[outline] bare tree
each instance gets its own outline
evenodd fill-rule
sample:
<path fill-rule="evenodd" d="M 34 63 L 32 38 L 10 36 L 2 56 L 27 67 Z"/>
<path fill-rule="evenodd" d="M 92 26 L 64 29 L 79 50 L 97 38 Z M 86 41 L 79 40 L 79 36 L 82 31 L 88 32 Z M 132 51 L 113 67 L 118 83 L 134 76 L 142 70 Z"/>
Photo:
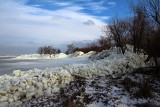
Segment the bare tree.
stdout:
<path fill-rule="evenodd" d="M 51 58 L 52 53 L 53 54 L 55 55 L 57 51 L 57 49 L 52 47 L 53 46 L 42 46 L 44 47 L 39 47 L 37 53 L 42 54 L 40 55 L 45 54 L 49 54 Z"/>
<path fill-rule="evenodd" d="M 110 32 L 112 37 L 113 37 L 114 42 L 115 40 L 116 46 L 120 47 L 123 54 L 125 53 L 125 48 L 124 48 L 126 44 L 125 43 L 125 37 L 127 32 L 126 29 L 127 29 L 126 22 L 125 20 L 118 19 L 114 19 L 108 26 Z"/>
<path fill-rule="evenodd" d="M 147 13 L 150 17 L 151 15 L 151 17 L 158 25 L 160 28 L 160 0 L 143 0 L 143 1 L 145 4 L 147 8 L 146 7 L 147 11 Z"/>
<path fill-rule="evenodd" d="M 101 36 L 99 40 L 98 41 L 98 42 L 100 46 L 103 50 L 109 49 L 112 45 L 112 39 L 110 37 L 106 36 Z"/>
<path fill-rule="evenodd" d="M 160 73 L 159 69 L 158 58 L 159 56 L 160 58 L 160 41 L 159 43 L 160 39 L 160 29 L 156 30 L 154 30 L 150 31 L 150 33 L 148 37 L 147 36 L 147 40 L 146 45 L 144 49 L 145 51 L 148 55 L 148 56 L 145 62 L 149 61 L 153 56 L 153 58 L 155 63 L 156 69 L 157 74 Z"/>
<path fill-rule="evenodd" d="M 140 49 L 140 46 L 142 42 L 143 37 L 145 36 L 145 32 L 147 24 L 147 20 L 146 16 L 145 7 L 143 4 L 136 4 L 138 5 L 133 4 L 132 3 L 131 8 L 134 14 L 133 18 L 130 19 L 129 26 L 129 31 L 131 38 L 132 44 L 134 47 L 134 52 L 138 53 Z"/>
<path fill-rule="evenodd" d="M 61 53 L 61 50 L 59 49 L 58 48 L 56 52 L 57 54 Z"/>
<path fill-rule="evenodd" d="M 44 55 L 43 47 L 39 47 L 37 51 L 37 53 L 42 55 L 43 53 Z"/>
<path fill-rule="evenodd" d="M 67 51 L 64 53 L 69 54 L 71 54 L 75 52 L 75 48 L 77 48 L 73 45 L 75 44 L 70 44 L 68 45 L 67 46 Z"/>
<path fill-rule="evenodd" d="M 50 56 L 50 58 L 52 54 L 55 55 L 57 50 L 58 49 L 53 48 L 52 46 L 48 46 L 47 49 L 47 54 L 51 55 Z"/>
<path fill-rule="evenodd" d="M 140 26 L 144 24 L 145 25 L 141 27 L 143 28 L 142 30 L 144 34 L 147 35 L 144 40 L 145 42 L 143 43 L 145 43 L 143 48 L 146 52 L 148 55 L 148 59 L 147 57 L 146 61 L 149 61 L 152 56 L 155 62 L 156 68 L 156 72 L 159 73 L 158 57 L 160 57 L 160 41 L 159 43 L 160 39 L 160 0 L 140 0 L 143 2 L 139 2 L 145 6 L 145 11 L 142 11 L 146 13 L 146 16 L 144 17 L 148 16 L 148 18 L 147 18 L 149 22 L 148 24 L 150 25 L 146 25 L 144 22 L 141 24 L 137 25 Z M 144 28 L 145 26 L 147 29 L 147 30 L 143 30 Z M 140 33 L 139 33 L 136 31 L 138 34 L 142 34 Z M 145 34 L 144 32 L 145 31 Z"/>

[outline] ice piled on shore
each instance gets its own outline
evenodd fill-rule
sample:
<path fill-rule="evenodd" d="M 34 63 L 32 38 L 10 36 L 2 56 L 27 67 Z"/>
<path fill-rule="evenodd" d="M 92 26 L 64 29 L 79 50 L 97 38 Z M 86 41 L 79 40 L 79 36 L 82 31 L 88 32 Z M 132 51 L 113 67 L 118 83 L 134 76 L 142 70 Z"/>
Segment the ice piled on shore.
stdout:
<path fill-rule="evenodd" d="M 17 59 L 54 59 L 61 58 L 74 57 L 78 57 L 84 55 L 84 53 L 80 51 L 76 51 L 78 52 L 75 52 L 72 54 L 67 55 L 63 53 L 55 54 L 56 55 L 52 54 L 53 55 L 45 54 L 41 54 L 43 55 L 37 54 L 29 54 L 21 55 L 14 58 Z M 93 53 L 91 52 L 89 52 L 88 55 Z"/>
<path fill-rule="evenodd" d="M 58 54 L 52 55 L 54 54 L 51 55 L 47 54 L 43 55 L 42 53 L 42 55 L 38 54 L 27 54 L 18 56 L 14 59 L 48 59 L 61 58 L 65 58 L 68 56 L 66 54 L 62 53 Z"/>
<path fill-rule="evenodd" d="M 59 92 L 59 89 L 66 86 L 66 84 L 69 84 L 73 79 L 73 75 L 79 75 L 86 78 L 93 78 L 99 76 L 106 76 L 110 75 L 114 77 L 115 77 L 119 76 L 123 74 L 129 73 L 134 70 L 133 69 L 147 66 L 144 62 L 144 61 L 146 57 L 142 54 L 136 54 L 130 51 L 127 51 L 124 55 L 117 53 L 117 49 L 116 47 L 106 52 L 105 51 L 95 55 L 96 56 L 92 56 L 92 59 L 97 59 L 97 57 L 101 57 L 100 60 L 93 60 L 86 64 L 78 64 L 66 65 L 61 67 L 49 69 L 42 70 L 36 69 L 25 71 L 16 70 L 10 75 L 8 75 L 0 76 L 0 106 L 2 106 L 5 104 L 11 104 L 9 105 L 16 104 L 16 103 L 21 104 L 20 102 L 24 100 L 28 100 L 32 99 L 32 97 L 38 98 L 39 97 L 44 97 L 42 96 L 49 97 L 53 95 L 53 94 Z M 104 54 L 103 58 L 102 54 Z"/>

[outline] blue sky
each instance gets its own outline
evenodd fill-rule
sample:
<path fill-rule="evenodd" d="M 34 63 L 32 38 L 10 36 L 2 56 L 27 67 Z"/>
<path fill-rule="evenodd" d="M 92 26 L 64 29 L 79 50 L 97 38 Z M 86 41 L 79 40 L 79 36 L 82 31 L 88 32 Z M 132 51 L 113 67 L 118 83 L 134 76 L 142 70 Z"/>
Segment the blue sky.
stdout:
<path fill-rule="evenodd" d="M 52 45 L 58 47 L 63 46 L 74 41 L 91 41 L 96 39 L 103 35 L 101 29 L 102 26 L 106 25 L 106 23 L 114 17 L 125 17 L 130 15 L 130 11 L 128 8 L 128 0 L 0 0 L 0 40 L 0 54 L 30 53 L 35 52 L 38 46 L 48 45 Z M 20 51 L 15 51 L 18 50 Z"/>

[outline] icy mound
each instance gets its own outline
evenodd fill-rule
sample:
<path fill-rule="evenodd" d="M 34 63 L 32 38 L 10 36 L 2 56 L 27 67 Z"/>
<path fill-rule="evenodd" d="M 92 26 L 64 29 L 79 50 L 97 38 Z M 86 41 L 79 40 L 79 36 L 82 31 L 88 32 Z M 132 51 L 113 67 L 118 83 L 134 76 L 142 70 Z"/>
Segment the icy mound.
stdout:
<path fill-rule="evenodd" d="M 54 58 L 66 58 L 68 56 L 66 54 L 62 53 L 58 54 L 55 54 Z"/>
<path fill-rule="evenodd" d="M 121 54 L 121 49 L 118 47 L 112 47 L 108 50 L 103 50 L 103 51 L 99 53 L 95 53 L 90 56 L 91 61 L 92 60 L 95 60 L 104 59 L 104 58 L 109 56 L 113 54 Z M 133 53 L 133 46 L 129 45 L 126 45 L 125 53 L 126 51 L 126 53 L 130 52 Z"/>
<path fill-rule="evenodd" d="M 48 59 L 61 58 L 65 58 L 68 56 L 66 54 L 62 53 L 58 54 L 52 55 L 54 54 L 50 55 L 46 54 L 45 55 L 35 54 L 28 54 L 17 56 L 16 59 Z"/>
<path fill-rule="evenodd" d="M 85 54 L 86 55 L 92 55 L 96 53 L 95 51 L 91 51 Z"/>
<path fill-rule="evenodd" d="M 77 75 L 86 78 L 93 78 L 99 76 L 107 76 L 111 75 L 113 77 L 121 76 L 123 74 L 130 73 L 134 69 L 147 66 L 144 62 L 144 61 L 146 57 L 142 54 L 135 54 L 131 52 L 126 52 L 125 55 L 120 54 L 116 53 L 117 49 L 113 48 L 111 52 L 109 51 L 111 54 L 106 53 L 108 56 L 103 58 L 103 59 L 92 61 L 86 64 L 78 64 L 68 65 L 56 68 L 49 69 L 43 70 L 34 69 L 29 71 L 23 71 L 17 70 L 13 71 L 13 74 L 9 75 L 0 76 L 0 105 L 4 106 L 9 105 L 11 106 L 17 104 L 21 105 L 23 101 L 29 100 L 33 98 L 44 97 L 50 97 L 54 95 L 52 94 L 59 92 L 59 89 L 69 83 L 73 80 L 73 75 Z M 105 54 L 105 51 L 101 53 L 98 54 Z"/>
<path fill-rule="evenodd" d="M 43 71 L 36 69 L 29 71 L 24 72 L 19 70 L 14 70 L 12 76 L 7 75 L 3 76 L 0 77 L 0 106 L 5 106 L 9 105 L 12 106 L 18 103 L 18 104 L 22 104 L 21 100 L 22 101 L 29 100 L 33 97 L 35 97 L 37 98 L 42 96 L 49 97 L 53 95 L 53 93 L 57 93 L 61 87 L 63 87 L 67 84 L 72 80 L 72 77 L 70 73 L 65 70 L 61 68 L 58 68 L 53 70 L 51 69 L 47 69 Z"/>
<path fill-rule="evenodd" d="M 77 51 L 72 54 L 67 55 L 63 53 L 57 54 L 54 55 L 54 54 L 51 55 L 47 54 L 43 55 L 45 54 L 42 55 L 38 54 L 27 54 L 18 56 L 14 59 L 54 59 L 61 58 L 74 57 L 78 57 L 84 55 L 84 53 L 80 51 Z M 86 55 L 88 55 L 92 54 L 92 52 L 91 52 Z"/>
<path fill-rule="evenodd" d="M 83 55 L 85 54 L 81 51 L 77 51 L 72 54 L 67 55 L 70 57 L 78 57 Z"/>
<path fill-rule="evenodd" d="M 102 59 L 109 56 L 110 54 L 111 53 L 107 50 L 103 50 L 103 51 L 99 53 L 95 53 L 90 56 L 89 58 L 92 60 L 97 60 Z"/>

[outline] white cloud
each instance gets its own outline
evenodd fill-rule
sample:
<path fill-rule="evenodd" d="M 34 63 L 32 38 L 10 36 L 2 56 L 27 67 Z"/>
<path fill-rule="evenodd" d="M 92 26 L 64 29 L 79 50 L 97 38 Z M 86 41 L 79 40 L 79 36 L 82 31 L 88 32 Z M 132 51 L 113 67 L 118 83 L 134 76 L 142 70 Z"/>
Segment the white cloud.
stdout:
<path fill-rule="evenodd" d="M 83 7 L 79 6 L 68 6 L 70 7 L 65 7 L 65 10 L 75 11 L 73 12 L 77 11 L 80 11 L 84 9 Z"/>
<path fill-rule="evenodd" d="M 67 2 L 63 2 L 53 1 L 52 3 L 59 6 L 68 6 L 73 5 L 71 3 Z"/>
<path fill-rule="evenodd" d="M 103 0 L 99 0 L 98 2 L 88 2 L 87 4 L 90 8 L 90 9 L 95 11 L 99 13 L 103 11 L 104 10 L 108 9 L 108 7 L 103 5 L 107 2 Z"/>
<path fill-rule="evenodd" d="M 55 5 L 62 6 L 66 8 L 74 8 L 80 10 L 87 9 L 93 11 L 97 13 L 100 13 L 109 8 L 107 5 L 107 4 L 112 5 L 114 5 L 112 4 L 116 2 L 109 2 L 106 0 L 100 0 L 96 1 L 92 0 L 77 0 L 69 1 L 71 0 L 66 1 L 62 1 L 64 2 L 57 0 L 53 0 L 55 1 L 50 0 L 47 0 L 43 2 L 48 2 L 52 5 Z"/>
<path fill-rule="evenodd" d="M 16 39 L 15 40 L 16 45 L 26 46 L 28 42 L 26 41 L 32 41 L 39 44 L 59 44 L 74 41 L 89 40 L 93 40 L 97 38 L 101 35 L 101 29 L 99 29 L 99 26 L 101 26 L 105 24 L 105 23 L 96 17 L 85 13 L 80 12 L 80 10 L 84 8 L 83 7 L 77 6 L 55 10 L 54 11 L 42 9 L 35 6 L 31 6 L 25 5 L 26 1 L 26 0 L 19 2 L 17 2 L 21 0 L 7 0 L 9 2 L 6 2 L 6 0 L 2 0 L 0 2 L 0 24 L 1 22 L 0 31 L 0 37 L 8 37 L 8 40 L 5 41 L 6 43 L 12 41 L 12 38 Z M 85 25 L 84 22 L 88 21 L 89 20 L 93 21 L 94 25 L 90 26 Z M 18 42 L 23 39 L 24 37 L 24 44 L 21 42 Z"/>

